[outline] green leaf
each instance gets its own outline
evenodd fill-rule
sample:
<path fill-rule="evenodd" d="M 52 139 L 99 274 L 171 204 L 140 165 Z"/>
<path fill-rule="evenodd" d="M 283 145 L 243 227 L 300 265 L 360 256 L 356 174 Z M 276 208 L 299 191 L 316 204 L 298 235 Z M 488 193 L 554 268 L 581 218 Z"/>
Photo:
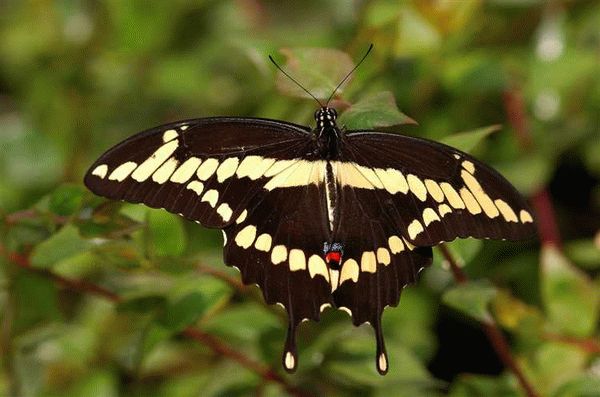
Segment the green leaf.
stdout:
<path fill-rule="evenodd" d="M 70 216 L 80 209 L 83 200 L 84 192 L 83 188 L 81 186 L 73 185 L 63 185 L 57 189 L 51 194 L 49 202 L 49 209 L 57 215 L 64 216 Z"/>
<path fill-rule="evenodd" d="M 484 127 L 469 131 L 456 133 L 445 137 L 440 140 L 443 143 L 467 153 L 469 153 L 483 140 L 492 133 L 501 129 L 501 125 L 492 125 L 490 126 Z"/>
<path fill-rule="evenodd" d="M 489 305 L 496 295 L 497 291 L 493 285 L 486 281 L 472 281 L 466 283 L 460 284 L 450 289 L 444 293 L 442 299 L 445 304 L 461 312 L 466 315 L 484 323 L 491 323 L 494 321 L 489 310 Z"/>
<path fill-rule="evenodd" d="M 513 184 L 524 196 L 528 196 L 532 195 L 542 187 L 546 185 L 552 175 L 554 166 L 551 158 L 544 154 L 535 152 L 523 157 L 518 158 L 511 162 L 497 165 L 495 168 Z"/>
<path fill-rule="evenodd" d="M 588 358 L 588 353 L 577 347 L 558 342 L 548 342 L 539 347 L 535 353 L 535 365 L 534 370 L 536 374 L 536 378 L 541 381 L 543 395 L 553 395 L 558 388 L 580 373 L 585 369 Z"/>
<path fill-rule="evenodd" d="M 483 243 L 481 240 L 472 238 L 467 238 L 465 239 L 458 239 L 448 243 L 445 243 L 445 247 L 449 250 L 455 260 L 460 267 L 467 266 L 474 257 L 480 252 L 483 247 Z M 438 255 L 434 255 L 434 265 L 441 266 L 448 269 L 447 263 L 445 261 L 444 257 L 441 253 Z"/>
<path fill-rule="evenodd" d="M 40 275 L 29 273 L 21 273 L 16 279 L 14 284 L 15 300 L 15 304 L 19 309 L 16 313 L 13 328 L 16 333 L 44 321 L 56 321 L 60 319 L 61 315 L 58 306 L 58 296 L 57 289 L 52 281 Z"/>
<path fill-rule="evenodd" d="M 31 262 L 33 266 L 38 267 L 46 268 L 50 267 L 58 262 L 75 255 L 81 254 L 92 247 L 92 243 L 81 237 L 77 228 L 71 224 L 67 224 L 55 234 L 35 247 L 31 255 Z"/>
<path fill-rule="evenodd" d="M 317 98 L 325 100 L 332 94 L 337 85 L 354 66 L 352 59 L 344 52 L 338 50 L 323 48 L 285 48 L 280 50 L 288 59 L 283 68 L 296 80 Z M 287 77 L 280 73 L 277 74 L 276 84 L 279 91 L 289 96 L 304 98 L 309 98 L 311 97 Z M 343 92 L 343 85 L 338 91 L 338 93 Z M 351 80 L 348 79 L 345 84 Z"/>
<path fill-rule="evenodd" d="M 110 371 L 102 369 L 97 369 L 94 371 L 90 371 L 89 375 L 81 379 L 70 391 L 67 395 L 74 396 L 115 397 L 119 396 L 119 380 L 117 375 Z"/>
<path fill-rule="evenodd" d="M 227 299 L 231 290 L 223 281 L 210 277 L 200 277 L 192 279 L 188 277 L 183 277 L 171 290 L 169 294 L 169 300 L 165 309 L 165 313 L 161 320 L 161 324 L 171 330 L 178 331 L 193 323 L 201 317 L 212 308 Z"/>
<path fill-rule="evenodd" d="M 449 395 L 451 397 L 519 397 L 523 395 L 512 382 L 506 377 L 495 377 L 480 375 L 474 375 L 471 374 L 459 376 L 452 386 Z"/>
<path fill-rule="evenodd" d="M 568 262 L 568 261 L 558 249 L 552 246 L 544 246 L 541 253 L 541 289 L 542 299 L 550 322 L 560 331 L 570 335 L 584 337 L 590 335 L 594 330 L 598 320 L 598 314 L 600 306 L 600 293 L 588 276 Z"/>
<path fill-rule="evenodd" d="M 581 374 L 574 377 L 559 388 L 553 396 L 554 397 L 597 397 L 600 389 L 600 377 L 591 373 L 589 374 Z"/>
<path fill-rule="evenodd" d="M 187 243 L 185 231 L 180 217 L 169 213 L 163 210 L 156 210 L 152 209 L 148 211 L 148 226 L 150 242 L 156 256 L 180 256 L 185 250 Z"/>
<path fill-rule="evenodd" d="M 565 243 L 564 248 L 565 255 L 577 265 L 591 270 L 600 268 L 600 246 L 595 243 L 593 239 L 583 239 L 581 240 L 573 240 Z"/>
<path fill-rule="evenodd" d="M 392 93 L 388 91 L 382 91 L 364 97 L 339 116 L 338 125 L 344 126 L 350 129 L 372 129 L 376 127 L 386 127 L 405 124 L 417 124 L 414 120 L 402 113 L 398 108 Z"/>

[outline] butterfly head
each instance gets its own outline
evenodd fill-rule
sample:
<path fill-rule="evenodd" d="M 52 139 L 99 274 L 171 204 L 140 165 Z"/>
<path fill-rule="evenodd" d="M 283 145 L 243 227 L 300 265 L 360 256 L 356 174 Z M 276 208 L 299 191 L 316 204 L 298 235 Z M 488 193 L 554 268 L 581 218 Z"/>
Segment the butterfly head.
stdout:
<path fill-rule="evenodd" d="M 317 125 L 317 129 L 322 131 L 327 128 L 332 128 L 336 126 L 337 112 L 334 108 L 326 107 L 322 107 L 316 111 L 314 115 Z"/>

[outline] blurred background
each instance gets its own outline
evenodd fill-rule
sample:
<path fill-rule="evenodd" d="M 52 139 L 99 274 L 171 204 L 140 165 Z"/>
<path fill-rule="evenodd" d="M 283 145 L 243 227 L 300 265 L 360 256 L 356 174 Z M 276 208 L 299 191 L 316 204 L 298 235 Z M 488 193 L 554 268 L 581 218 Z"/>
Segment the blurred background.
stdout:
<path fill-rule="evenodd" d="M 600 7 L 599 1 L 476 0 L 454 1 L 189 1 L 5 1 L 0 2 L 0 395 L 5 396 L 427 396 L 600 396 L 600 333 L 598 327 L 600 296 Z M 267 55 L 272 54 L 312 91 L 328 93 L 371 42 L 375 50 L 335 99 L 351 127 L 405 125 L 409 117 L 420 123 L 395 128 L 405 133 L 455 144 L 495 167 L 530 199 L 538 221 L 539 240 L 517 243 L 466 240 L 449 243 L 447 259 L 437 250 L 434 265 L 421 274 L 419 285 L 405 289 L 399 307 L 385 311 L 384 322 L 391 368 L 384 378 L 375 373 L 373 333 L 369 326 L 353 327 L 346 314 L 329 309 L 319 323 L 304 323 L 299 332 L 299 368 L 295 375 L 284 374 L 279 361 L 286 328 L 285 312 L 264 304 L 258 288 L 241 286 L 238 273 L 222 265 L 222 235 L 163 212 L 101 200 L 85 190 L 81 180 L 86 169 L 106 149 L 138 131 L 179 119 L 220 115 L 268 117 L 312 125 L 315 102 L 301 97 L 278 79 Z M 453 261 L 470 280 L 460 285 L 448 268 Z"/>

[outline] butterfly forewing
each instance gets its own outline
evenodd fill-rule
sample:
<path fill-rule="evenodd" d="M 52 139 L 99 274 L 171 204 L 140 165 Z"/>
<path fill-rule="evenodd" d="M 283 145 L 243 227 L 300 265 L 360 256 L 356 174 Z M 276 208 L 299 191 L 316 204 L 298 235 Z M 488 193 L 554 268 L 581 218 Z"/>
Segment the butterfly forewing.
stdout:
<path fill-rule="evenodd" d="M 357 169 L 355 178 L 342 179 L 342 188 L 351 188 L 356 185 L 361 185 L 356 191 L 356 201 L 365 207 L 377 206 L 381 219 L 391 225 L 407 240 L 417 246 L 431 246 L 460 237 L 486 238 L 516 240 L 531 237 L 535 231 L 531 214 L 527 204 L 515 189 L 500 174 L 467 154 L 447 146 L 426 140 L 389 133 L 356 131 L 348 134 L 343 149 L 344 169 Z"/>
<path fill-rule="evenodd" d="M 210 118 L 180 122 L 159 127 L 137 134 L 111 149 L 97 160 L 85 177 L 85 183 L 93 192 L 109 198 L 144 204 L 156 208 L 163 208 L 209 227 L 224 227 L 239 217 L 252 197 L 261 191 L 264 184 L 279 171 L 285 169 L 283 162 L 296 158 L 305 153 L 310 140 L 309 130 L 296 125 L 259 119 Z"/>

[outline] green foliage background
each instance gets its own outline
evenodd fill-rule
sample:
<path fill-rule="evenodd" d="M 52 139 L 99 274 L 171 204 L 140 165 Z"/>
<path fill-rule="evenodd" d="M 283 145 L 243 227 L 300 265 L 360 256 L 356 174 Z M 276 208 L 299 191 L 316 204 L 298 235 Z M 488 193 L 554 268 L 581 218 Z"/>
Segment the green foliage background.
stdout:
<path fill-rule="evenodd" d="M 482 324 L 495 324 L 505 332 L 518 365 L 540 396 L 600 396 L 600 334 L 598 328 L 600 271 L 600 4 L 596 1 L 476 0 L 454 1 L 318 1 L 288 2 L 252 0 L 226 1 L 4 1 L 0 5 L 0 320 L 0 396 L 241 396 L 245 395 L 476 396 L 517 396 L 525 394 L 511 371 L 482 369 L 470 343 L 454 347 L 459 354 L 439 356 L 449 331 L 440 326 L 442 313 L 451 317 L 461 332 L 475 333 Z M 460 240 L 447 245 L 472 281 L 458 287 L 438 252 L 433 266 L 422 274 L 419 284 L 405 290 L 399 307 L 385 311 L 384 322 L 390 358 L 390 374 L 381 378 L 374 369 L 374 344 L 369 326 L 354 328 L 344 313 L 328 310 L 320 324 L 304 324 L 299 331 L 300 364 L 296 375 L 284 375 L 279 365 L 286 317 L 279 308 L 265 306 L 257 288 L 238 286 L 238 273 L 222 265 L 220 232 L 193 225 L 165 212 L 101 200 L 82 188 L 82 174 L 101 152 L 133 133 L 171 120 L 216 115 L 249 115 L 309 124 L 316 105 L 276 78 L 266 55 L 291 60 L 295 76 L 316 93 L 327 93 L 372 41 L 376 49 L 336 99 L 347 127 L 388 126 L 418 120 L 399 129 L 405 133 L 445 141 L 461 147 L 497 168 L 526 195 L 541 203 L 548 196 L 556 209 L 535 207 L 541 220 L 557 218 L 561 237 L 543 234 L 541 242 L 506 243 Z M 215 350 L 214 343 L 189 338 L 189 325 L 229 347 L 234 353 Z M 471 367 L 457 367 L 453 361 L 464 363 L 461 352 L 475 359 Z M 509 105 L 521 97 L 524 119 Z M 261 370 L 243 364 L 238 356 L 256 363 Z"/>

